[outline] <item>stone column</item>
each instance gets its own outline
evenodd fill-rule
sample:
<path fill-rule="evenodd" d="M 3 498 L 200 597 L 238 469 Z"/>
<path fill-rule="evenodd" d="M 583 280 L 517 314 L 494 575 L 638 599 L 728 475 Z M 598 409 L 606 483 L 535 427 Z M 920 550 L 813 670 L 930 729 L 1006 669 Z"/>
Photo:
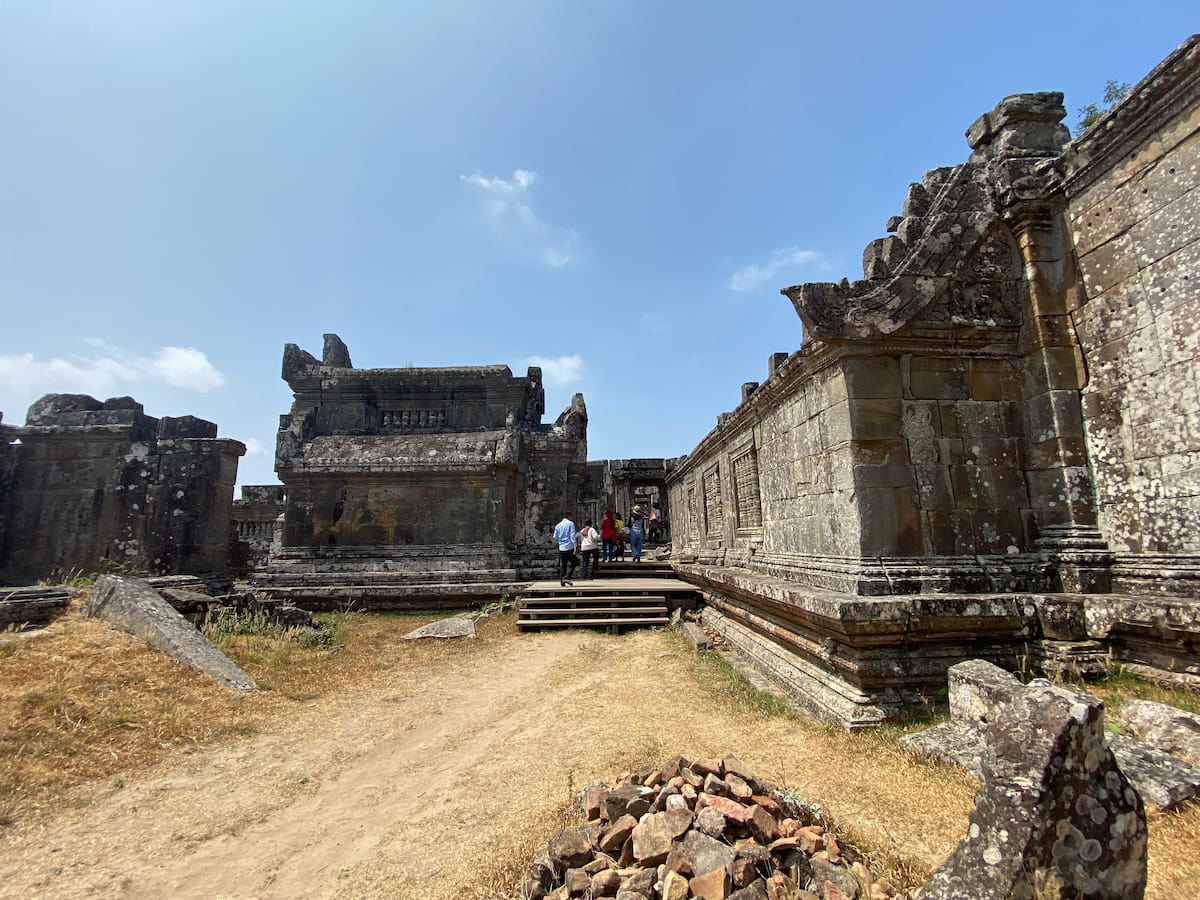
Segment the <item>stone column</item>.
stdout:
<path fill-rule="evenodd" d="M 1039 533 L 1035 543 L 1046 560 L 1047 589 L 1078 593 L 1110 591 L 1112 557 L 1097 526 L 1095 490 L 1086 445 L 1080 392 L 1088 377 L 1070 313 L 1083 299 L 1063 212 L 1066 203 L 1050 165 L 1068 138 L 1060 122 L 1065 113 L 1059 94 L 1025 95 L 1021 103 L 1003 102 L 969 129 L 968 139 L 976 153 L 987 158 L 999 212 L 1014 234 L 1021 256 L 1028 293 L 1028 316 L 1022 332 L 1021 349 L 1025 362 L 1025 399 L 1028 449 L 1026 476 L 1034 520 Z"/>

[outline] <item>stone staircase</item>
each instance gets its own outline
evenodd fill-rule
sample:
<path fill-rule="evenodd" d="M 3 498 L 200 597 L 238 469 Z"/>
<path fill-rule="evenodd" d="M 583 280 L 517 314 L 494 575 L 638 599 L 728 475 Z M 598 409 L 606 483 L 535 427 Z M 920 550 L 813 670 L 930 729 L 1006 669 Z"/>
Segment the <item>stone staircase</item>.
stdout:
<path fill-rule="evenodd" d="M 565 587 L 553 580 L 534 583 L 521 597 L 517 624 L 518 630 L 580 627 L 605 628 L 616 634 L 623 628 L 643 626 L 662 626 L 668 624 L 672 610 L 683 608 L 695 608 L 699 595 L 693 586 L 674 578 L 669 566 L 658 567 L 651 564 L 614 563 L 608 573 L 602 565 L 597 580 L 579 581 Z M 638 578 L 625 575 L 622 565 L 637 573 Z"/>

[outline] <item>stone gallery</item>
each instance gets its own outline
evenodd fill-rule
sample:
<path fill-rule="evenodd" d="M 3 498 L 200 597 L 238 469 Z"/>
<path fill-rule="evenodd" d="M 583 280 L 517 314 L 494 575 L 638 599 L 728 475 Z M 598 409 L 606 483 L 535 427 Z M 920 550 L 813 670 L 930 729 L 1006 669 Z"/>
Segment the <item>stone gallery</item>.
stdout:
<path fill-rule="evenodd" d="M 931 170 L 909 188 L 882 237 L 866 247 L 862 280 L 784 288 L 805 328 L 800 349 L 771 355 L 765 380 L 741 385 L 741 402 L 686 457 L 587 461 L 587 411 L 581 394 L 549 425 L 539 368 L 517 377 L 505 366 L 355 369 L 340 338 L 327 334 L 320 359 L 288 343 L 281 371 L 295 398 L 278 431 L 276 469 L 283 486 L 251 486 L 232 504 L 238 442 L 218 440 L 211 422 L 147 418 L 135 402 L 52 395 L 33 405 L 25 428 L 5 428 L 0 453 L 0 578 L 21 584 L 63 568 L 95 569 L 104 557 L 162 572 L 225 573 L 231 528 L 236 532 L 234 561 L 260 590 L 306 605 L 459 606 L 518 592 L 553 569 L 552 528 L 565 509 L 596 521 L 606 508 L 657 503 L 668 524 L 674 573 L 704 592 L 706 621 L 817 713 L 859 729 L 935 700 L 951 665 L 975 657 L 1009 668 L 1093 667 L 1100 656 L 1200 675 L 1200 291 L 1200 39 L 1192 37 L 1078 139 L 1070 141 L 1060 93 L 1008 96 L 968 127 L 962 164 Z"/>
<path fill-rule="evenodd" d="M 1200 391 L 1197 380 L 1200 262 L 1200 40 L 1193 38 L 1178 49 L 1078 140 L 1070 142 L 1060 93 L 1009 96 L 969 127 L 967 162 L 930 171 L 909 188 L 900 212 L 864 253 L 864 280 L 785 288 L 806 330 L 800 351 L 772 356 L 766 381 L 743 386 L 743 400 L 668 476 L 677 575 L 706 587 L 709 620 L 819 712 L 855 727 L 894 717 L 936 695 L 949 665 L 972 656 L 1007 666 L 1088 665 L 1088 653 L 1112 653 L 1120 660 L 1200 673 Z"/>

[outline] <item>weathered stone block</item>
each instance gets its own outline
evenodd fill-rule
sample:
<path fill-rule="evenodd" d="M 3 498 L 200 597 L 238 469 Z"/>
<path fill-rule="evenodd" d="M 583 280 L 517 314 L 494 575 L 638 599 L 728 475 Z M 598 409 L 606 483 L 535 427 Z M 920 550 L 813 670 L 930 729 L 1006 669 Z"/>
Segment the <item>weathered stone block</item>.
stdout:
<path fill-rule="evenodd" d="M 921 894 L 927 900 L 968 896 L 981 899 L 1020 896 L 1033 871 L 1055 872 L 1063 890 L 1097 898 L 1137 896 L 1144 890 L 1146 874 L 1146 825 L 1141 800 L 1118 769 L 1104 742 L 1103 706 L 1100 701 L 1064 687 L 1036 683 L 1023 689 L 986 728 L 988 751 L 983 763 L 984 782 L 977 796 L 968 836 L 934 874 Z"/>
<path fill-rule="evenodd" d="M 842 368 L 845 382 L 847 397 L 851 399 L 874 398 L 897 398 L 901 396 L 902 386 L 899 359 L 891 356 L 858 356 L 844 361 Z"/>
<path fill-rule="evenodd" d="M 898 398 L 862 398 L 849 401 L 849 411 L 852 437 L 860 440 L 899 437 L 901 433 L 902 413 L 902 401 Z"/>
<path fill-rule="evenodd" d="M 910 362 L 908 374 L 908 386 L 909 394 L 913 399 L 952 400 L 964 400 L 971 397 L 969 361 L 960 359 L 929 357 L 913 357 Z"/>

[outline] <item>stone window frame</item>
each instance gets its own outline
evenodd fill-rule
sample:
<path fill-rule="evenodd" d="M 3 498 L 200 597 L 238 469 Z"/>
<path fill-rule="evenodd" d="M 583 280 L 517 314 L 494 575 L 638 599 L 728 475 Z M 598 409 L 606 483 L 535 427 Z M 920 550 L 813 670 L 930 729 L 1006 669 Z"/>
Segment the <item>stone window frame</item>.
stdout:
<path fill-rule="evenodd" d="M 694 540 L 700 536 L 699 519 L 696 501 L 697 479 L 693 477 L 685 484 L 687 535 Z"/>
<path fill-rule="evenodd" d="M 739 534 L 756 535 L 761 534 L 763 526 L 760 474 L 756 448 L 751 441 L 731 451 L 729 468 L 736 529 Z M 747 503 L 739 484 L 739 464 L 748 459 L 752 465 L 754 493 L 754 504 Z M 757 521 L 746 525 L 746 511 L 752 509 Z"/>
<path fill-rule="evenodd" d="M 721 467 L 719 460 L 703 471 L 701 478 L 703 509 L 702 534 L 708 538 L 719 538 L 723 536 L 725 520 L 725 506 L 721 474 Z M 710 511 L 709 496 L 715 497 L 717 515 L 713 516 Z M 715 491 L 710 493 L 710 479 L 715 479 Z"/>

